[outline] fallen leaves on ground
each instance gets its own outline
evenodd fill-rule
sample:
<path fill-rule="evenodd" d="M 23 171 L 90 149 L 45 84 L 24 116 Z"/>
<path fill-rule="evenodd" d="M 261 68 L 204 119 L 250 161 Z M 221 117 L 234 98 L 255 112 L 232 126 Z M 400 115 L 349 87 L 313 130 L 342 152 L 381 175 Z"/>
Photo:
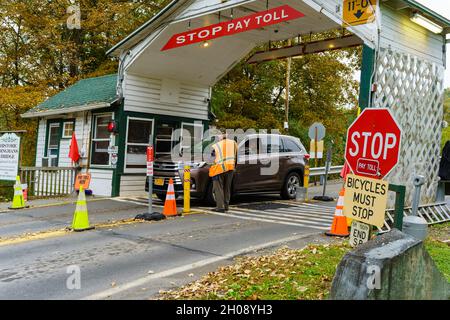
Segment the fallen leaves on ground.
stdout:
<path fill-rule="evenodd" d="M 269 255 L 237 257 L 232 265 L 220 267 L 217 271 L 209 273 L 199 280 L 178 289 L 166 291 L 160 291 L 161 299 L 247 299 L 251 300 L 266 299 L 323 299 L 327 297 L 331 286 L 331 282 L 337 265 L 349 247 L 342 244 L 335 244 L 331 245 L 311 245 L 301 249 L 291 249 L 284 247 Z"/>

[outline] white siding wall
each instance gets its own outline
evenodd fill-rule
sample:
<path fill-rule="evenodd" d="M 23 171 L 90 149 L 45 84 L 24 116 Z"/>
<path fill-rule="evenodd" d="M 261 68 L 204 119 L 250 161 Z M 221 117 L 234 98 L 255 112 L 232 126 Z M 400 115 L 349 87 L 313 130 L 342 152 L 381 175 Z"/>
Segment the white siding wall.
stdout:
<path fill-rule="evenodd" d="M 92 169 L 90 170 L 91 176 L 90 189 L 92 190 L 94 195 L 103 196 L 111 196 L 112 190 L 112 176 L 113 170 L 108 170 Z"/>
<path fill-rule="evenodd" d="M 87 152 L 89 145 L 89 141 L 91 121 L 91 117 L 90 112 L 87 116 L 87 121 L 83 124 L 85 118 L 82 113 L 77 113 L 75 120 L 75 133 L 81 157 L 82 157 L 82 163 L 84 166 L 87 162 Z M 63 167 L 71 167 L 71 160 L 68 156 L 70 148 L 71 139 L 61 139 L 59 153 L 59 161 L 58 166 Z"/>
<path fill-rule="evenodd" d="M 208 103 L 207 101 L 210 97 L 210 87 L 200 86 L 192 84 L 181 83 L 175 80 L 150 78 L 132 74 L 126 74 L 124 81 L 124 95 L 125 99 L 124 106 L 125 111 L 131 111 L 166 115 L 184 117 L 204 120 L 208 120 Z"/>
<path fill-rule="evenodd" d="M 46 119 L 42 119 L 39 121 L 37 138 L 36 153 L 36 157 L 35 166 L 39 167 L 42 166 L 42 157 L 44 156 L 45 144 L 46 124 Z"/>
<path fill-rule="evenodd" d="M 78 113 L 73 116 L 67 116 L 71 119 L 75 118 L 75 132 L 81 157 L 81 164 L 86 167 L 87 161 L 91 128 L 91 112 L 85 113 Z M 112 170 L 106 170 L 90 169 L 91 179 L 90 188 L 95 195 L 106 196 L 111 196 L 112 188 Z M 36 162 L 36 167 L 42 167 L 42 158 L 45 154 L 46 126 L 48 118 L 40 119 L 37 139 Z M 59 167 L 71 167 L 71 159 L 68 157 L 71 139 L 61 139 L 59 153 Z M 56 188 L 52 186 L 45 188 L 46 180 L 42 179 L 40 188 L 42 191 L 51 190 L 47 188 Z"/>
<path fill-rule="evenodd" d="M 136 196 L 145 194 L 145 182 L 146 178 L 145 174 L 141 175 L 122 175 L 120 181 L 120 196 Z"/>
<path fill-rule="evenodd" d="M 83 113 L 77 113 L 75 116 L 75 132 L 81 157 L 82 157 L 82 164 L 87 165 L 87 158 L 91 125 L 91 115 L 88 111 L 86 121 L 83 125 L 85 118 Z M 36 153 L 36 159 L 35 163 L 37 167 L 42 166 L 42 157 L 44 157 L 45 153 L 46 132 L 47 118 L 39 120 Z M 71 139 L 61 139 L 59 151 L 59 161 L 58 166 L 63 167 L 71 167 L 71 159 L 68 157 Z"/>
<path fill-rule="evenodd" d="M 382 21 L 380 46 L 386 48 L 390 48 L 394 50 L 412 54 L 423 59 L 442 65 L 444 64 L 443 43 L 443 39 L 442 35 L 438 35 L 433 33 L 411 21 L 409 15 L 382 5 Z"/>
<path fill-rule="evenodd" d="M 87 158 L 89 151 L 89 144 L 91 133 L 91 123 L 92 117 L 91 112 L 87 112 L 84 117 L 81 113 L 76 119 L 75 129 L 78 145 L 80 151 L 81 159 L 81 164 L 86 167 L 88 160 Z M 82 125 L 84 121 L 84 126 Z"/>

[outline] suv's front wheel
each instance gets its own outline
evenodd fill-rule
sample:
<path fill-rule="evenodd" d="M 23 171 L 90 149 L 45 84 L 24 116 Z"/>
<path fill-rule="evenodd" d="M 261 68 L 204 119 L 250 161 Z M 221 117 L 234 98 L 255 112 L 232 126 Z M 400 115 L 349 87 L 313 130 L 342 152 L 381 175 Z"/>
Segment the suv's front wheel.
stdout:
<path fill-rule="evenodd" d="M 290 172 L 287 176 L 284 182 L 281 192 L 281 197 L 286 200 L 294 199 L 296 196 L 296 185 L 303 186 L 303 182 L 299 173 L 295 172 Z"/>

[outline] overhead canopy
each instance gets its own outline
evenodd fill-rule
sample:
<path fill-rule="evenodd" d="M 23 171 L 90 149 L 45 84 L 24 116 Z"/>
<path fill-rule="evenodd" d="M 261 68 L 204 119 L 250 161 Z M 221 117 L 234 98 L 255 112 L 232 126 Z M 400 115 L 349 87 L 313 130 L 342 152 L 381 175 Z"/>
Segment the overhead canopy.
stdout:
<path fill-rule="evenodd" d="M 80 80 L 73 85 L 51 97 L 22 115 L 23 118 L 28 118 L 64 114 L 107 107 L 117 99 L 116 92 L 117 75 L 115 74 Z"/>
<path fill-rule="evenodd" d="M 182 81 L 210 86 L 215 83 L 256 46 L 273 41 L 289 39 L 341 28 L 343 24 L 341 18 L 342 0 L 181 0 L 175 0 L 153 18 L 115 46 L 107 53 L 124 57 L 123 67 L 127 72 L 147 76 L 163 78 L 172 78 Z M 215 39 L 209 42 L 209 47 L 198 43 L 163 51 L 161 50 L 173 35 L 249 15 L 283 5 L 288 5 L 304 14 L 303 17 L 269 26 Z M 419 12 L 443 27 L 446 34 L 450 29 L 450 21 L 413 0 L 378 0 L 396 10 L 402 10 L 406 15 Z M 377 29 L 381 21 L 347 28 L 369 47 L 377 47 L 378 35 Z"/>
<path fill-rule="evenodd" d="M 211 11 L 201 13 L 191 17 L 186 14 L 186 7 L 180 7 L 181 12 L 173 13 L 176 19 L 167 17 L 171 22 L 151 32 L 147 39 L 132 49 L 131 53 L 125 66 L 127 72 L 164 78 L 170 78 L 209 86 L 215 83 L 233 66 L 249 53 L 255 46 L 273 41 L 283 40 L 323 32 L 341 27 L 339 22 L 318 11 L 321 8 L 314 8 L 302 1 L 294 0 L 276 0 L 264 1 L 256 1 L 232 1 L 224 2 L 224 6 L 233 2 L 236 7 L 224 9 L 221 5 Z M 161 50 L 173 35 L 199 28 L 253 14 L 282 6 L 286 4 L 305 15 L 296 19 L 228 36 L 217 38 L 209 42 L 210 45 L 206 47 L 199 43 L 184 46 L 164 51 Z M 133 35 L 110 51 L 116 53 L 128 46 L 127 41 L 134 42 Z M 142 33 L 147 29 L 143 28 L 134 35 L 142 38 Z M 170 11 L 176 4 L 171 4 L 165 11 Z M 155 20 L 154 24 L 162 26 L 163 22 Z"/>

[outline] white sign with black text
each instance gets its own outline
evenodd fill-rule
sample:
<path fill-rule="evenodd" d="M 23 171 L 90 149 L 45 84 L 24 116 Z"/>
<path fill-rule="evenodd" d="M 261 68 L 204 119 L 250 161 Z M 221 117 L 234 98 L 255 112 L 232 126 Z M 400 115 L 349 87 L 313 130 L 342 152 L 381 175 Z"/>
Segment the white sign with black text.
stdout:
<path fill-rule="evenodd" d="M 20 144 L 20 137 L 13 133 L 6 133 L 0 137 L 0 180 L 15 181 L 18 173 L 19 162 Z"/>
<path fill-rule="evenodd" d="M 355 247 L 361 244 L 368 242 L 370 238 L 370 234 L 371 226 L 367 224 L 353 220 L 351 225 L 350 238 L 349 242 L 352 247 Z"/>

